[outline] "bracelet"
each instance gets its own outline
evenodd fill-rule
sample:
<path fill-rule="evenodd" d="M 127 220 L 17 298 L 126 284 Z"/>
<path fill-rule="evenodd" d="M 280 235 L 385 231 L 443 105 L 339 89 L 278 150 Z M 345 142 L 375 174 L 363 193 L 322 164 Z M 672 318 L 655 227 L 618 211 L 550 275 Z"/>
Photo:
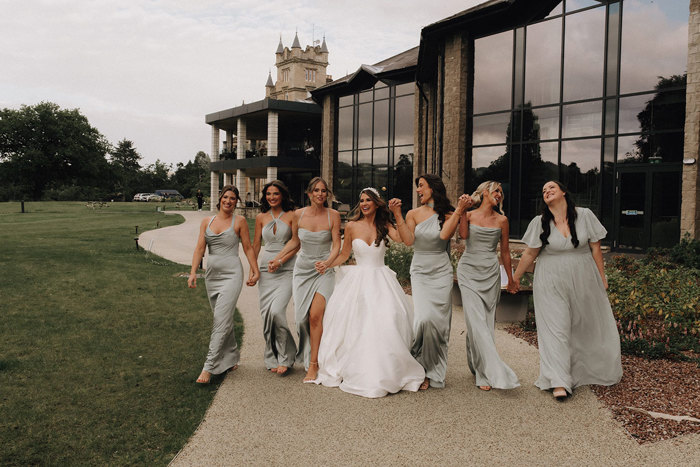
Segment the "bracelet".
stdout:
<path fill-rule="evenodd" d="M 281 260 L 282 259 L 278 259 L 279 264 L 280 268 L 283 264 Z"/>

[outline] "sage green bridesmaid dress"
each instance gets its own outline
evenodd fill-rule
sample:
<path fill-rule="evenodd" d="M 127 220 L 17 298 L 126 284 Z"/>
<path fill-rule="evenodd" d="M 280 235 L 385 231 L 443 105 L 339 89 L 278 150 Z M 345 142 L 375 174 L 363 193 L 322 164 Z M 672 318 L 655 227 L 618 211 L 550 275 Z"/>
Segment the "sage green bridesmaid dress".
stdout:
<path fill-rule="evenodd" d="M 415 226 L 414 252 L 410 268 L 412 295 L 414 306 L 414 339 L 411 352 L 416 360 L 423 366 L 431 387 L 444 388 L 447 363 L 447 354 L 452 313 L 451 294 L 454 279 L 453 270 L 447 250 L 449 241 L 440 239 L 440 227 L 437 213 Z"/>
<path fill-rule="evenodd" d="M 574 247 L 570 236 L 564 237 L 551 221 L 548 244 L 539 251 L 534 274 L 533 291 L 540 360 L 540 374 L 535 384 L 542 390 L 563 387 L 570 393 L 578 386 L 591 384 L 606 385 L 617 384 L 622 376 L 620 341 L 617 327 L 603 282 L 592 256 L 589 242 L 595 242 L 604 238 L 608 232 L 588 208 L 576 208 L 577 216 L 575 224 L 579 245 Z M 541 216 L 537 216 L 530 223 L 522 241 L 532 248 L 541 248 Z"/>
<path fill-rule="evenodd" d="M 309 368 L 310 348 L 309 319 L 309 310 L 315 294 L 318 293 L 324 297 L 327 304 L 333 292 L 335 280 L 334 270 L 328 270 L 323 274 L 319 274 L 315 268 L 315 262 L 327 260 L 332 247 L 332 239 L 330 213 L 328 208 L 328 219 L 329 229 L 315 232 L 299 227 L 298 231 L 301 247 L 296 260 L 293 273 L 293 296 L 295 304 L 295 317 L 299 341 L 296 362 L 304 362 L 305 370 Z M 299 220 L 303 217 L 305 210 L 303 210 Z"/>
<path fill-rule="evenodd" d="M 286 308 L 292 296 L 292 279 L 295 257 L 288 260 L 273 273 L 267 271 L 268 263 L 275 258 L 292 236 L 291 229 L 286 223 L 279 219 L 285 214 L 281 212 L 279 216 L 265 225 L 262 230 L 262 239 L 264 243 L 264 248 L 260 253 L 258 261 L 261 274 L 258 288 L 259 292 L 260 311 L 263 323 L 263 333 L 265 341 L 264 362 L 268 370 L 279 366 L 292 367 L 295 361 L 297 349 L 294 339 L 288 325 L 286 315 Z"/>
<path fill-rule="evenodd" d="M 498 354 L 495 343 L 495 312 L 501 293 L 500 267 L 497 252 L 497 247 L 501 238 L 501 229 L 485 227 L 470 224 L 465 251 L 458 264 L 457 273 L 467 330 L 466 340 L 468 365 L 475 378 L 476 386 L 488 386 L 500 389 L 510 389 L 520 386 L 518 379 L 513 370 L 504 363 Z"/>
<path fill-rule="evenodd" d="M 234 313 L 237 301 L 242 288 L 244 274 L 239 255 L 239 239 L 234 230 L 235 215 L 230 227 L 218 234 L 213 233 L 210 226 L 216 216 L 213 216 L 205 231 L 205 239 L 208 249 L 207 267 L 205 274 L 205 284 L 213 315 L 213 324 L 208 353 L 203 369 L 213 374 L 220 374 L 238 364 L 240 356 L 234 331 Z"/>

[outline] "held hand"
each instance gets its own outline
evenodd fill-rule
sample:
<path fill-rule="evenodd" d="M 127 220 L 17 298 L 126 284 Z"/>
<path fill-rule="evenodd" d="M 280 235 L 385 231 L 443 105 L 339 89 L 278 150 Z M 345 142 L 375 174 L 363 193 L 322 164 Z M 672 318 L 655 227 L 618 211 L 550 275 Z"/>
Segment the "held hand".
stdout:
<path fill-rule="evenodd" d="M 459 197 L 458 202 L 457 211 L 461 214 L 463 213 L 469 208 L 473 205 L 473 201 L 470 195 L 466 194 L 464 194 Z"/>
<path fill-rule="evenodd" d="M 315 263 L 315 268 L 319 274 L 324 274 L 327 270 L 327 264 L 323 261 L 319 261 Z"/>
<path fill-rule="evenodd" d="M 251 270 L 249 278 L 246 284 L 251 287 L 255 285 L 259 279 L 260 275 L 259 271 L 253 271 Z"/>
<path fill-rule="evenodd" d="M 280 267 L 280 261 L 278 260 L 272 260 L 268 262 L 268 269 L 267 267 L 268 272 L 273 273 Z"/>
<path fill-rule="evenodd" d="M 519 288 L 519 283 L 514 280 L 509 280 L 508 283 L 507 287 L 507 291 L 512 294 L 514 294 L 518 292 L 520 287 Z"/>
<path fill-rule="evenodd" d="M 196 274 L 190 274 L 188 278 L 188 287 L 191 288 L 196 288 Z"/>
<path fill-rule="evenodd" d="M 396 198 L 391 198 L 393 199 L 389 200 L 388 206 L 390 211 L 396 216 L 400 215 L 401 213 L 401 209 L 402 203 L 400 199 Z"/>

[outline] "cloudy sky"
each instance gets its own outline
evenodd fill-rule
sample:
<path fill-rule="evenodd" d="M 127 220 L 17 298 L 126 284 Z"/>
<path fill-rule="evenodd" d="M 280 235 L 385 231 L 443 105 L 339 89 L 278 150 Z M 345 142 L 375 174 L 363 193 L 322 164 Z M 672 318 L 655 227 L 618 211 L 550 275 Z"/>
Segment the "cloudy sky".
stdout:
<path fill-rule="evenodd" d="M 210 153 L 210 127 L 203 122 L 205 114 L 262 99 L 269 70 L 275 79 L 274 54 L 281 35 L 284 45 L 290 46 L 296 29 L 303 47 L 325 36 L 330 53 L 328 72 L 337 78 L 354 71 L 363 63 L 371 64 L 418 45 L 421 27 L 478 4 L 481 0 L 443 0 L 426 5 L 425 0 L 381 1 L 255 0 L 0 0 L 0 108 L 11 108 L 51 101 L 65 108 L 78 108 L 113 145 L 123 138 L 133 141 L 145 164 L 160 160 L 173 164 L 191 160 L 199 149 Z"/>

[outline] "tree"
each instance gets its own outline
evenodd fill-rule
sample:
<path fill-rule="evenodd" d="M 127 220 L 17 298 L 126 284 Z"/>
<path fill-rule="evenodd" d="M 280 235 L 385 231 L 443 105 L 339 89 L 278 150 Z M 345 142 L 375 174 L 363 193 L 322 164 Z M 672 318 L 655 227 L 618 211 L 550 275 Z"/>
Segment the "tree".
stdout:
<path fill-rule="evenodd" d="M 109 145 L 104 136 L 99 133 L 77 109 L 61 109 L 56 103 L 42 102 L 34 106 L 23 106 L 18 110 L 5 108 L 0 111 L 0 179 L 4 185 L 10 183 L 15 187 L 13 192 L 5 191 L 5 197 L 17 198 L 26 196 L 36 200 L 40 199 L 48 188 L 59 190 L 65 187 L 76 186 L 83 188 L 93 194 L 99 191 L 106 192 L 103 182 L 109 171 L 106 155 Z"/>
<path fill-rule="evenodd" d="M 115 184 L 115 191 L 121 195 L 124 201 L 135 193 L 135 186 L 137 185 L 140 174 L 141 167 L 139 163 L 141 156 L 134 147 L 132 142 L 124 138 L 118 143 L 116 148 L 110 153 L 110 163 L 113 169 Z"/>
<path fill-rule="evenodd" d="M 185 197 L 193 197 L 198 188 L 206 193 L 209 187 L 210 181 L 208 176 L 210 160 L 206 153 L 199 151 L 195 156 L 194 160 L 186 163 L 188 164 L 178 163 L 175 171 L 170 180 L 171 184 Z"/>

